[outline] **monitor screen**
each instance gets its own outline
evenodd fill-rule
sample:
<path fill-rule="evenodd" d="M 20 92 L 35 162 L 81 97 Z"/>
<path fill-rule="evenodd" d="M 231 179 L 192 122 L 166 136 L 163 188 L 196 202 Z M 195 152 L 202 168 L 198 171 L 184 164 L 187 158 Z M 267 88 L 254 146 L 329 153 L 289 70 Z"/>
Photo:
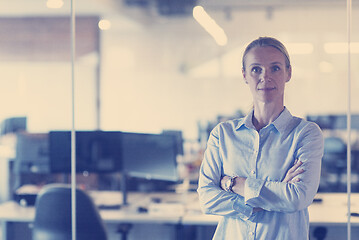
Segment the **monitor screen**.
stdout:
<path fill-rule="evenodd" d="M 308 115 L 307 118 L 308 121 L 311 121 L 316 123 L 320 128 L 324 130 L 325 129 L 333 129 L 334 127 L 336 116 L 334 115 Z"/>
<path fill-rule="evenodd" d="M 183 140 L 182 131 L 178 130 L 164 130 L 163 129 L 162 134 L 169 135 L 171 135 L 175 137 L 176 143 L 176 150 L 178 155 L 184 155 L 184 151 Z"/>
<path fill-rule="evenodd" d="M 49 163 L 48 146 L 48 134 L 44 133 L 31 133 L 23 132 L 16 134 L 16 157 L 14 163 L 14 171 L 17 173 L 48 173 L 49 169 L 48 168 Z"/>
<path fill-rule="evenodd" d="M 307 116 L 307 120 L 312 121 L 318 124 L 321 129 L 338 130 L 346 130 L 347 126 L 347 115 L 345 114 L 338 114 L 334 115 L 309 115 Z M 351 128 L 357 130 L 359 129 L 359 115 L 357 114 L 352 114 L 351 117 Z"/>
<path fill-rule="evenodd" d="M 13 133 L 26 131 L 27 127 L 27 118 L 25 117 L 12 117 L 14 118 L 9 118 L 4 120 L 1 124 L 1 135 L 4 135 L 9 133 Z"/>
<path fill-rule="evenodd" d="M 337 115 L 336 118 L 334 126 L 334 129 L 338 129 L 345 130 L 347 129 L 347 115 L 341 114 L 343 115 Z M 357 114 L 352 114 L 351 117 L 351 129 L 355 129 L 355 130 L 359 129 L 359 115 Z"/>
<path fill-rule="evenodd" d="M 76 171 L 81 172 L 108 173 L 121 171 L 122 167 L 121 160 L 121 149 L 120 132 L 94 131 L 76 131 Z M 54 173 L 71 173 L 71 131 L 49 131 L 49 147 L 50 171 Z"/>
<path fill-rule="evenodd" d="M 150 179 L 173 181 L 174 182 L 178 180 L 177 163 L 177 153 L 176 136 L 164 134 L 124 133 L 123 131 L 122 136 L 122 153 L 124 169 L 129 176 Z"/>

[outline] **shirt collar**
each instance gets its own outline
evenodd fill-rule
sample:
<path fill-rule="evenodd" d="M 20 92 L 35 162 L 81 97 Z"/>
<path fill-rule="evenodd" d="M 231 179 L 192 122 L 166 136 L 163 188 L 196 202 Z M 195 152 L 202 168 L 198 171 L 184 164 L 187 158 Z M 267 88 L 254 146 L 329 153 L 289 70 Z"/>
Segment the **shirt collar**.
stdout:
<path fill-rule="evenodd" d="M 240 129 L 243 125 L 244 126 L 249 129 L 255 129 L 254 125 L 253 124 L 252 119 L 254 111 L 253 108 L 245 117 L 240 120 L 242 121 L 239 121 L 237 125 L 236 130 Z"/>
<path fill-rule="evenodd" d="M 285 106 L 284 109 L 280 114 L 275 121 L 271 123 L 280 133 L 284 133 L 289 122 L 292 118 L 293 117 L 289 111 Z M 255 129 L 252 120 L 254 112 L 253 108 L 249 113 L 249 114 L 245 116 L 242 120 L 238 122 L 236 129 L 237 130 L 244 126 L 250 129 Z"/>
<path fill-rule="evenodd" d="M 289 111 L 285 106 L 284 109 L 274 122 L 272 123 L 277 130 L 282 134 L 284 133 L 287 128 L 288 125 L 293 117 Z"/>

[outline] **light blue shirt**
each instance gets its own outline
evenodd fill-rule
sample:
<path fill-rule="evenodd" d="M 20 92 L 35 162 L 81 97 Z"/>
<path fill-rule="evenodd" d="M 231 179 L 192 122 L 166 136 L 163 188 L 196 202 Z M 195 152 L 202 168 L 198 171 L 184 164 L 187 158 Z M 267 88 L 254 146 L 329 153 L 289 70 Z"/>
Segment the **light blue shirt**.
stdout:
<path fill-rule="evenodd" d="M 285 108 L 275 121 L 257 132 L 252 122 L 253 111 L 244 118 L 233 120 L 218 124 L 212 131 L 209 138 L 200 171 L 198 192 L 201 206 L 204 213 L 223 216 L 219 222 L 213 239 L 224 240 L 249 240 L 253 239 L 268 240 L 298 240 L 309 239 L 309 217 L 307 207 L 311 204 L 318 189 L 320 177 L 321 161 L 323 154 L 323 137 L 320 128 L 314 123 L 292 116 L 289 111 Z M 246 177 L 244 197 L 233 193 L 226 192 L 220 188 L 220 179 L 225 175 Z M 302 167 L 305 171 L 298 176 L 302 181 L 295 183 L 281 183 L 289 169 L 297 159 L 303 162 Z M 263 211 L 253 212 L 254 207 L 265 209 Z"/>

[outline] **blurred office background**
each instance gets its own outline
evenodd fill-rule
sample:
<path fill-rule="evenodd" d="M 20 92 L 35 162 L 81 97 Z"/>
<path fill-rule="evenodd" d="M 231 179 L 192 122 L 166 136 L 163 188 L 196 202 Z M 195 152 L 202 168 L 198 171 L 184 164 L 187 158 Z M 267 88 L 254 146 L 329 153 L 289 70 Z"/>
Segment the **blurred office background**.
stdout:
<path fill-rule="evenodd" d="M 304 0 L 300 1 L 270 0 L 249 1 L 242 0 L 77 0 L 76 5 L 75 118 L 76 130 L 89 131 L 98 130 L 156 134 L 166 132 L 180 134 L 183 151 L 178 158 L 179 184 L 188 183 L 187 188 L 195 190 L 198 168 L 209 132 L 219 121 L 244 116 L 251 108 L 251 95 L 241 75 L 241 54 L 247 43 L 260 36 L 272 36 L 278 38 L 288 47 L 293 69 L 292 78 L 286 89 L 285 104 L 293 114 L 317 122 L 323 130 L 326 140 L 326 146 L 320 192 L 346 192 L 346 117 L 348 97 L 347 14 L 345 1 L 333 0 Z M 36 139 L 47 136 L 50 131 L 64 131 L 72 128 L 71 83 L 71 48 L 70 1 L 54 0 L 31 1 L 19 0 L 0 1 L 0 116 L 2 135 L 0 153 L 4 158 L 16 159 L 18 132 L 26 132 Z M 352 55 L 351 94 L 353 128 L 351 132 L 352 160 L 352 191 L 359 191 L 359 94 L 359 72 L 355 70 L 359 63 L 359 2 L 353 1 Z M 50 182 L 59 182 L 64 180 L 46 172 L 46 145 L 44 156 L 39 162 L 34 161 L 16 173 L 16 160 L 10 167 L 9 178 L 15 178 L 10 187 L 4 186 L 10 197 L 17 188 L 28 184 L 39 185 Z M 113 189 L 113 178 L 86 176 L 78 178 L 85 188 L 96 188 Z M 202 26 L 194 10 L 194 6 L 202 6 L 204 10 L 216 23 L 219 29 L 214 35 Z"/>

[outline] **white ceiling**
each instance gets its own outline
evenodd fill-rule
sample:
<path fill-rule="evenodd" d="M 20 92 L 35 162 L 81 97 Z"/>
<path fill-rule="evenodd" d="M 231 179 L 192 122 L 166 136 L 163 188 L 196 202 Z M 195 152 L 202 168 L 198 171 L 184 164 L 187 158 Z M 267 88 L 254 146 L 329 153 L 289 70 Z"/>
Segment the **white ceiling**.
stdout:
<path fill-rule="evenodd" d="M 191 15 L 185 16 L 160 16 L 156 10 L 155 0 L 148 0 L 150 6 L 146 7 L 127 6 L 122 0 L 74 0 L 75 13 L 81 15 L 99 15 L 110 20 L 112 24 L 112 34 L 122 34 L 128 32 L 138 32 L 151 31 L 153 35 L 158 35 L 167 40 L 169 47 L 177 48 L 177 53 L 172 56 L 173 60 L 180 66 L 182 62 L 188 67 L 192 67 L 238 48 L 259 35 L 271 35 L 279 37 L 285 42 L 311 42 L 319 45 L 326 41 L 346 41 L 346 1 L 338 0 L 251 0 L 198 0 L 197 4 L 202 5 L 224 30 L 229 38 L 228 46 L 218 47 L 213 40 L 195 21 Z M 47 9 L 45 0 L 40 1 L 16 0 L 2 0 L 0 4 L 0 16 L 37 16 L 42 15 L 53 16 L 70 14 L 70 1 L 66 1 L 62 9 Z M 359 22 L 358 0 L 353 0 L 353 23 Z M 354 25 L 353 30 L 353 41 L 358 40 L 359 31 Z M 178 46 L 180 40 L 182 46 Z M 185 53 L 182 49 L 186 49 Z"/>

